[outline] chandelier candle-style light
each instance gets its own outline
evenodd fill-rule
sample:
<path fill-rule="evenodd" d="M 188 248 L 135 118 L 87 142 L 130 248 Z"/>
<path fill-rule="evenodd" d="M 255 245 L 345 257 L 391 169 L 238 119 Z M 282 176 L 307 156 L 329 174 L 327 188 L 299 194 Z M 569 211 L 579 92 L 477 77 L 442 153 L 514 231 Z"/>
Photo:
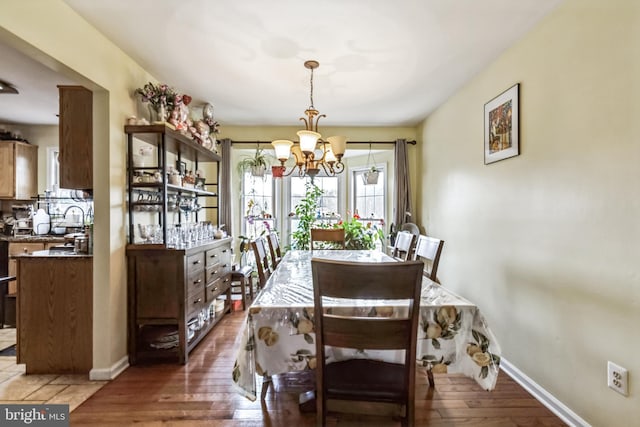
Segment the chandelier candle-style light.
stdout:
<path fill-rule="evenodd" d="M 324 141 L 318 131 L 318 123 L 319 119 L 326 116 L 315 109 L 313 102 L 313 70 L 319 67 L 319 62 L 312 60 L 304 62 L 305 67 L 311 71 L 310 84 L 310 107 L 304 111 L 306 116 L 299 119 L 305 122 L 305 129 L 297 132 L 299 139 L 298 143 L 287 140 L 276 140 L 272 141 L 276 157 L 282 165 L 273 167 L 274 177 L 288 176 L 297 170 L 300 177 L 307 175 L 313 179 L 322 168 L 328 176 L 334 176 L 344 171 L 344 166 L 341 160 L 346 150 L 346 136 L 330 136 Z M 285 173 L 286 169 L 285 164 L 292 153 L 296 162 L 289 172 Z"/>

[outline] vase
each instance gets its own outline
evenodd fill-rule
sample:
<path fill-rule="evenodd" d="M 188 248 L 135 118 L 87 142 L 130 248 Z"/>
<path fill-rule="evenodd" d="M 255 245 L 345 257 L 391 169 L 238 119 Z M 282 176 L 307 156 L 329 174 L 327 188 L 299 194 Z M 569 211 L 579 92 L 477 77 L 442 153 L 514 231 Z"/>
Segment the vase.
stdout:
<path fill-rule="evenodd" d="M 164 123 L 167 117 L 167 113 L 166 106 L 163 104 L 156 106 L 149 104 L 150 120 L 151 123 Z"/>

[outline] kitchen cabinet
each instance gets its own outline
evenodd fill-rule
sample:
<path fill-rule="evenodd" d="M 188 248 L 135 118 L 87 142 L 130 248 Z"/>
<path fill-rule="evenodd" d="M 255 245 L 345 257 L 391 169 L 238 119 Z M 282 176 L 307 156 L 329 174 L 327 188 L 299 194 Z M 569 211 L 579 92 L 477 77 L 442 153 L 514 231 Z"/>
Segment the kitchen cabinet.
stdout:
<path fill-rule="evenodd" d="M 23 142 L 17 141 L 0 141 L 0 199 L 27 200 L 37 196 L 37 175 L 38 163 L 37 146 Z"/>
<path fill-rule="evenodd" d="M 36 251 L 40 251 L 60 243 L 34 242 L 10 242 L 8 246 L 8 254 L 9 258 L 8 263 L 8 276 L 16 276 L 16 281 L 9 283 L 8 293 L 12 294 L 16 293 L 18 287 L 17 266 L 17 262 L 14 257 L 17 255 L 26 254 L 30 254 Z"/>
<path fill-rule="evenodd" d="M 19 285 L 17 298 L 18 310 L 18 318 L 16 340 L 17 346 L 17 363 L 26 365 L 26 374 L 88 374 L 92 367 L 93 361 L 92 345 L 93 341 L 93 304 L 92 257 L 67 255 L 57 256 L 40 255 L 36 254 L 17 257 Z"/>
<path fill-rule="evenodd" d="M 91 91 L 81 86 L 58 86 L 59 92 L 59 179 L 61 188 L 89 190 L 93 188 L 93 108 L 93 95 Z"/>

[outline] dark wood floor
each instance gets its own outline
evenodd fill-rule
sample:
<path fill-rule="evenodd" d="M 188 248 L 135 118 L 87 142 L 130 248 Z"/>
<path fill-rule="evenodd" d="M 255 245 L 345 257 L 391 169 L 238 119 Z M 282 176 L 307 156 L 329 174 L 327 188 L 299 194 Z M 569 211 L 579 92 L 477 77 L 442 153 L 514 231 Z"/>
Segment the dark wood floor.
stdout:
<path fill-rule="evenodd" d="M 162 364 L 130 367 L 116 379 L 105 386 L 71 413 L 71 425 L 121 426 L 134 424 L 140 426 L 172 425 L 181 426 L 281 426 L 294 427 L 315 425 L 315 414 L 300 414 L 297 403 L 299 389 L 283 387 L 270 391 L 264 402 L 252 402 L 236 393 L 230 383 L 235 354 L 234 346 L 237 335 L 244 323 L 244 312 L 236 312 L 226 317 L 192 353 L 188 365 Z M 501 371 L 496 389 L 491 392 L 484 391 L 473 380 L 460 375 L 435 375 L 436 387 L 430 390 L 423 374 L 418 375 L 416 411 L 416 425 L 445 426 L 562 426 L 566 425 L 505 374 Z M 354 426 L 394 426 L 400 423 L 390 419 L 340 414 L 330 414 L 327 425 Z"/>

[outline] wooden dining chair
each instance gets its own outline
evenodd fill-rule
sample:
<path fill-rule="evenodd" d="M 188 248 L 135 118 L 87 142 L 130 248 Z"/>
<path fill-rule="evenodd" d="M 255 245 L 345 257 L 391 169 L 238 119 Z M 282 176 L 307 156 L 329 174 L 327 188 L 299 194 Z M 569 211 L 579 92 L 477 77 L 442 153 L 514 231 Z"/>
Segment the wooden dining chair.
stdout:
<path fill-rule="evenodd" d="M 311 250 L 318 249 L 345 249 L 345 230 L 342 228 L 314 228 L 310 230 L 311 234 Z M 326 242 L 329 244 L 323 243 L 318 245 L 319 242 Z"/>
<path fill-rule="evenodd" d="M 403 425 L 413 425 L 414 415 L 416 351 L 423 263 L 417 261 L 376 263 L 349 262 L 324 259 L 311 259 L 314 291 L 314 315 L 316 338 L 316 395 L 317 425 L 325 425 L 327 410 L 342 412 L 372 413 L 373 408 L 383 409 L 382 414 L 402 417 Z M 400 317 L 360 317 L 328 313 L 323 306 L 323 297 L 363 300 L 408 300 L 408 312 Z M 325 346 L 331 346 L 355 349 L 404 350 L 404 363 L 393 363 L 360 358 L 328 363 Z"/>
<path fill-rule="evenodd" d="M 413 260 L 422 260 L 425 264 L 424 271 L 424 275 L 436 283 L 440 283 L 436 276 L 440 258 L 443 249 L 444 241 L 436 238 L 420 235 L 417 241 L 414 255 L 413 256 Z"/>
<path fill-rule="evenodd" d="M 272 269 L 275 269 L 279 263 L 282 257 L 279 238 L 276 232 L 270 232 L 266 237 L 269 246 L 271 261 L 271 265 Z"/>
<path fill-rule="evenodd" d="M 264 237 L 259 237 L 251 242 L 251 246 L 254 253 L 256 264 L 256 269 L 258 274 L 258 278 L 259 288 L 261 289 L 265 286 L 267 279 L 271 276 L 272 270 L 269 264 L 269 259 L 267 249 L 266 250 L 267 245 L 266 241 Z"/>
<path fill-rule="evenodd" d="M 414 240 L 415 236 L 411 233 L 407 231 L 400 231 L 396 236 L 395 242 L 394 246 L 392 250 L 392 257 L 399 261 L 406 261 L 410 259 Z"/>

